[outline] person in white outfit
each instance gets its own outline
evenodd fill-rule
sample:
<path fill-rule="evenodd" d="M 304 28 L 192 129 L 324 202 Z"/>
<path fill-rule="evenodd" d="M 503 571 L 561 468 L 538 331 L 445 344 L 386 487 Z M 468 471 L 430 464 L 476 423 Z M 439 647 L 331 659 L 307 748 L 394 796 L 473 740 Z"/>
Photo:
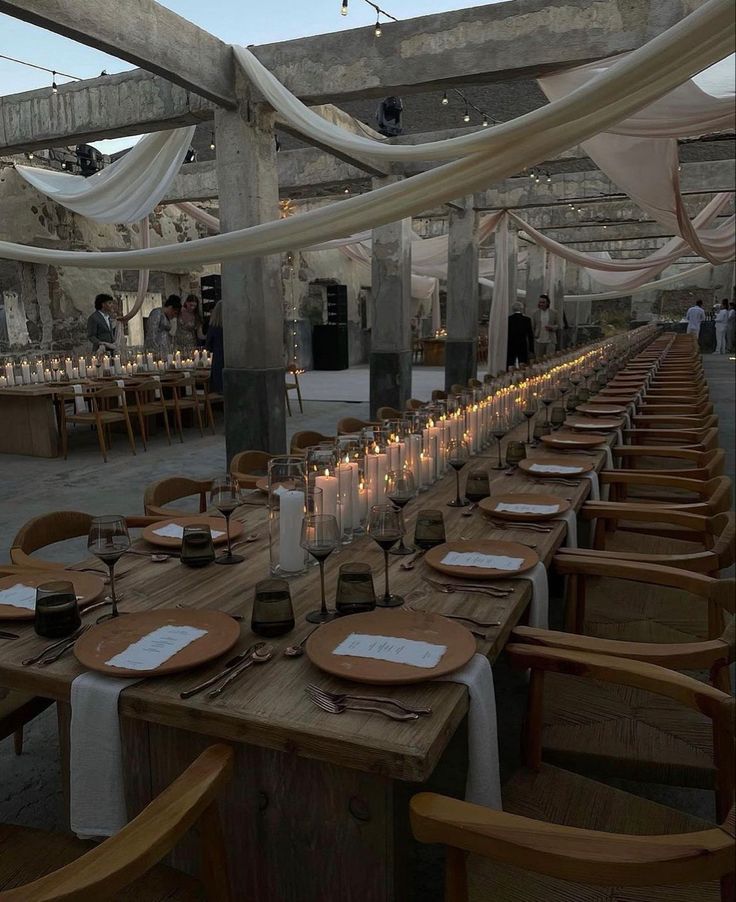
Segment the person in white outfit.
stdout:
<path fill-rule="evenodd" d="M 729 304 L 728 299 L 722 299 L 720 308 L 718 308 L 715 317 L 716 347 L 716 353 L 723 354 L 727 353 L 727 336 L 729 312 Z"/>
<path fill-rule="evenodd" d="M 685 313 L 685 319 L 687 322 L 686 334 L 694 334 L 696 338 L 699 336 L 700 328 L 705 319 L 705 313 L 702 300 L 698 300 L 695 305 L 691 306 Z"/>

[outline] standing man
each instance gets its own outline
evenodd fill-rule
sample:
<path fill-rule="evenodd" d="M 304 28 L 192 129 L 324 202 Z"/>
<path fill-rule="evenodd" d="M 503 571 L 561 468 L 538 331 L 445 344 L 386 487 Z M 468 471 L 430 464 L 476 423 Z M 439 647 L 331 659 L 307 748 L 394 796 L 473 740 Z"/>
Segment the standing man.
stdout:
<path fill-rule="evenodd" d="M 176 295 L 170 295 L 166 300 L 161 308 L 154 309 L 149 316 L 146 326 L 145 343 L 146 350 L 158 355 L 159 359 L 165 360 L 173 351 L 172 321 L 179 316 L 182 306 L 180 297 Z"/>
<path fill-rule="evenodd" d="M 686 333 L 694 335 L 697 341 L 699 335 L 701 326 L 705 319 L 704 305 L 702 300 L 698 300 L 695 305 L 691 306 L 685 313 L 685 319 L 687 323 Z"/>
<path fill-rule="evenodd" d="M 524 314 L 524 306 L 521 302 L 517 301 L 512 304 L 512 313 L 508 318 L 507 360 L 506 365 L 507 369 L 513 366 L 527 364 L 530 356 L 534 351 L 534 334 L 531 319 Z"/>
<path fill-rule="evenodd" d="M 114 303 L 113 297 L 108 294 L 98 294 L 95 299 L 95 312 L 90 315 L 87 321 L 87 336 L 92 345 L 92 352 L 96 354 L 100 351 L 116 351 L 115 336 L 115 330 L 116 324 L 112 314 Z"/>
<path fill-rule="evenodd" d="M 560 330 L 560 319 L 557 311 L 550 309 L 550 299 L 546 293 L 539 296 L 538 307 L 532 317 L 536 354 L 537 358 L 552 354 L 557 350 L 557 336 Z"/>

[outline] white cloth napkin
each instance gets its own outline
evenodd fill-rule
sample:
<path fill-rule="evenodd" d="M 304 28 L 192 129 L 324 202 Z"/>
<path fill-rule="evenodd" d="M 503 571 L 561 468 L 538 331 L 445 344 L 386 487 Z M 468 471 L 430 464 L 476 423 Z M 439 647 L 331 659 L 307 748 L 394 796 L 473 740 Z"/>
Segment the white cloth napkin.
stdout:
<path fill-rule="evenodd" d="M 464 667 L 437 680 L 464 684 L 468 689 L 469 699 L 468 722 L 468 769 L 465 794 L 466 801 L 498 810 L 502 810 L 496 705 L 492 671 L 488 658 L 476 653 Z"/>
<path fill-rule="evenodd" d="M 529 580 L 532 584 L 532 598 L 530 604 L 529 625 L 535 628 L 548 629 L 548 619 L 549 593 L 547 571 L 543 563 L 539 561 L 532 569 L 515 578 Z"/>
<path fill-rule="evenodd" d="M 158 401 L 161 397 L 161 393 L 157 388 L 154 392 L 154 398 Z M 161 380 L 161 379 L 160 375 L 153 375 L 153 379 L 160 384 Z"/>
<path fill-rule="evenodd" d="M 183 374 L 185 381 L 185 396 L 192 396 L 191 378 L 191 374 L 189 371 L 185 371 Z"/>
<path fill-rule="evenodd" d="M 81 384 L 73 384 L 75 413 L 82 414 L 87 412 L 87 406 L 83 396 L 83 388 Z"/>
<path fill-rule="evenodd" d="M 183 527 L 178 524 L 168 524 L 165 526 L 154 529 L 154 533 L 158 536 L 182 539 L 183 537 Z M 210 530 L 213 539 L 225 535 L 225 531 Z"/>
<path fill-rule="evenodd" d="M 590 471 L 581 475 L 591 481 L 591 486 L 588 500 L 597 501 L 601 500 L 600 485 L 600 481 L 596 471 Z"/>
<path fill-rule="evenodd" d="M 138 679 L 116 679 L 87 671 L 76 678 L 71 687 L 70 772 L 70 806 L 71 830 L 83 839 L 112 836 L 127 823 L 118 703 L 120 693 L 126 688 L 136 683 Z"/>
<path fill-rule="evenodd" d="M 32 611 L 35 611 L 36 588 L 19 583 L 0 591 L 0 604 L 7 605 Z"/>
<path fill-rule="evenodd" d="M 566 531 L 565 546 L 571 548 L 578 548 L 578 542 L 577 517 L 575 510 L 571 508 L 553 519 L 566 523 Z"/>
<path fill-rule="evenodd" d="M 502 555 L 494 555 L 475 552 L 448 552 L 442 560 L 442 563 L 451 566 L 474 567 L 490 569 L 491 568 L 510 572 L 517 571 L 523 563 L 523 559 Z"/>
<path fill-rule="evenodd" d="M 603 444 L 595 446 L 595 450 L 603 451 L 605 455 L 605 462 L 604 469 L 612 470 L 614 467 L 613 457 L 610 445 L 607 443 L 603 443 Z"/>

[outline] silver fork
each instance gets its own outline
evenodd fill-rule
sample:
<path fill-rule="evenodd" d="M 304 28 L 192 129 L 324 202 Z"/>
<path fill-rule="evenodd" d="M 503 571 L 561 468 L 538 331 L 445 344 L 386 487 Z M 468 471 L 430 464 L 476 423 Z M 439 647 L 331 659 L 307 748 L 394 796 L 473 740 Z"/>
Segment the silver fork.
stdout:
<path fill-rule="evenodd" d="M 388 709 L 368 704 L 345 702 L 339 704 L 333 702 L 328 699 L 313 694 L 307 690 L 307 694 L 311 700 L 316 706 L 329 713 L 338 714 L 344 713 L 345 710 L 353 710 L 368 713 L 378 713 L 390 719 L 397 721 L 410 721 L 419 719 L 419 715 L 415 713 L 392 711 Z"/>
<path fill-rule="evenodd" d="M 552 531 L 552 527 L 545 527 L 537 524 L 531 523 L 511 521 L 500 521 L 491 518 L 490 521 L 495 527 L 503 530 L 512 529 L 528 530 L 543 533 L 548 533 Z"/>
<path fill-rule="evenodd" d="M 428 716 L 432 714 L 432 709 L 428 707 L 408 706 L 392 698 L 376 696 L 366 696 L 331 692 L 314 684 L 309 684 L 306 688 L 311 697 L 321 696 L 338 705 L 343 703 L 347 700 L 373 702 L 391 705 L 407 713 Z"/>
<path fill-rule="evenodd" d="M 470 586 L 457 586 L 449 584 L 436 583 L 424 578 L 432 587 L 444 594 L 467 593 L 465 592 L 488 595 L 497 598 L 504 598 L 513 592 L 509 590 L 494 589 L 490 587 Z"/>
<path fill-rule="evenodd" d="M 45 667 L 57 661 L 68 651 L 73 647 L 79 637 L 88 630 L 91 626 L 84 626 L 75 634 L 73 638 L 68 638 L 63 645 L 55 651 L 52 655 L 42 658 L 36 662 L 38 667 Z"/>
<path fill-rule="evenodd" d="M 39 654 L 22 660 L 22 665 L 27 666 L 35 664 L 48 655 L 71 641 L 76 639 L 87 627 L 80 627 L 72 634 L 45 647 Z"/>

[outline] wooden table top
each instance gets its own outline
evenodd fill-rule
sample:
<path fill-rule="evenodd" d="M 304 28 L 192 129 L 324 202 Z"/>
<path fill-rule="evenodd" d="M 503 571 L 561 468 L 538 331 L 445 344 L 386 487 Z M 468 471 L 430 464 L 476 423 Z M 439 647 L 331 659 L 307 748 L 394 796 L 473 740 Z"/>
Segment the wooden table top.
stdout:
<path fill-rule="evenodd" d="M 434 715 L 407 723 L 393 723 L 380 716 L 353 712 L 333 716 L 317 709 L 305 696 L 305 685 L 314 682 L 331 690 L 348 689 L 348 684 L 318 671 L 306 658 L 284 658 L 283 648 L 303 638 L 312 626 L 303 620 L 305 612 L 319 607 L 319 573 L 315 567 L 289 582 L 298 626 L 289 635 L 272 640 L 277 652 L 271 662 L 251 670 L 217 700 L 209 701 L 202 695 L 183 701 L 178 692 L 221 670 L 222 661 L 178 676 L 149 679 L 123 691 L 119 710 L 125 715 L 229 740 L 264 746 L 409 781 L 422 781 L 430 775 L 447 743 L 468 709 L 466 689 L 455 683 L 431 683 L 381 688 L 380 694 L 393 695 L 412 704 L 431 705 Z M 268 576 L 268 526 L 264 495 L 254 493 L 236 514 L 259 539 L 238 549 L 247 559 L 241 565 L 192 569 L 177 562 L 153 563 L 148 556 L 125 556 L 118 565 L 121 611 L 147 610 L 181 604 L 240 613 L 246 617 L 238 650 L 257 640 L 248 627 L 255 583 Z M 399 569 L 404 557 L 392 556 L 390 565 L 391 591 L 404 595 L 416 606 L 434 612 L 460 612 L 479 619 L 500 620 L 502 626 L 486 629 L 487 641 L 478 640 L 478 651 L 495 660 L 528 606 L 531 595 L 530 583 L 522 578 L 498 582 L 514 589 L 513 594 L 501 599 L 469 594 L 444 595 L 431 591 L 420 577 L 435 574 L 421 560 L 411 572 Z M 541 560 L 548 564 L 565 537 L 565 524 L 556 522 L 551 533 L 495 528 L 478 511 L 469 517 L 446 505 L 456 492 L 453 472 L 413 500 L 405 510 L 408 542 L 412 538 L 417 511 L 435 507 L 444 511 L 448 539 L 481 537 L 535 544 Z M 46 668 L 23 667 L 20 662 L 48 644 L 36 636 L 31 625 L 18 627 L 12 628 L 23 634 L 20 640 L 0 641 L 0 685 L 68 702 L 71 682 L 84 670 L 70 654 Z M 333 604 L 339 564 L 359 559 L 372 565 L 377 592 L 383 587 L 383 553 L 369 537 L 361 536 L 329 558 L 326 567 L 328 603 Z M 588 479 L 576 487 L 538 482 L 517 470 L 510 476 L 501 471 L 492 484 L 492 493 L 543 492 L 567 498 L 577 510 L 590 492 Z M 595 452 L 596 457 L 578 458 L 603 466 L 603 452 Z M 542 459 L 556 454 L 533 448 L 530 455 Z M 492 465 L 495 449 L 491 448 L 481 458 Z M 509 438 L 525 436 L 524 423 Z M 105 570 L 96 558 L 85 565 Z M 142 539 L 134 547 L 154 551 Z"/>

